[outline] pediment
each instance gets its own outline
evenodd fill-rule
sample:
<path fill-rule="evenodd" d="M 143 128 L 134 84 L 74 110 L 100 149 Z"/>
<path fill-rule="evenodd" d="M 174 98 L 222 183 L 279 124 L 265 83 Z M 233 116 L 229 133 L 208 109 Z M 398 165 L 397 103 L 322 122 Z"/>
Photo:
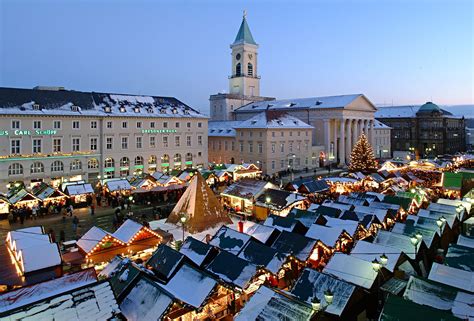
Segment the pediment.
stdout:
<path fill-rule="evenodd" d="M 368 111 L 375 112 L 377 109 L 373 103 L 363 95 L 360 95 L 350 103 L 343 108 L 347 110 Z"/>

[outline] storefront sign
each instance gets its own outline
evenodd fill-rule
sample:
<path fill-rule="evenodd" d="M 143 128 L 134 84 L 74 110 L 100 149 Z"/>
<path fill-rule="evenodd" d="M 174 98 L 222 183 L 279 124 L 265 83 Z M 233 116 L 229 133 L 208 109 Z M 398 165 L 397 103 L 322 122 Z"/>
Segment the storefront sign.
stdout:
<path fill-rule="evenodd" d="M 165 133 L 175 133 L 178 131 L 175 129 L 142 129 L 141 133 L 144 134 L 148 134 Z"/>
<path fill-rule="evenodd" d="M 56 130 L 49 129 L 45 130 L 22 130 L 18 129 L 13 131 L 5 130 L 0 130 L 0 136 L 23 136 L 42 135 L 56 135 L 58 131 Z"/>

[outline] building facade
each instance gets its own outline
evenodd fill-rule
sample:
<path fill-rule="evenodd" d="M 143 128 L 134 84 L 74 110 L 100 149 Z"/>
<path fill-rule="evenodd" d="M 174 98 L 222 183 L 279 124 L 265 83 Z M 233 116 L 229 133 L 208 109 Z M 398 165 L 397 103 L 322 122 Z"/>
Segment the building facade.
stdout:
<path fill-rule="evenodd" d="M 375 120 L 374 125 L 374 131 L 373 148 L 375 157 L 381 159 L 391 158 L 391 128 L 388 126 L 377 120 Z"/>
<path fill-rule="evenodd" d="M 264 111 L 245 121 L 217 122 L 209 122 L 209 161 L 216 163 L 256 163 L 265 174 L 272 175 L 277 172 L 284 171 L 290 168 L 296 170 L 313 167 L 311 158 L 312 138 L 311 133 L 313 128 L 299 119 L 278 111 Z"/>
<path fill-rule="evenodd" d="M 455 116 L 431 102 L 428 102 L 421 106 L 406 106 L 384 107 L 379 108 L 376 114 L 377 119 L 392 128 L 391 133 L 391 143 L 392 151 L 409 151 L 420 157 L 434 157 L 445 154 L 453 154 L 464 151 L 466 147 L 465 128 L 465 121 L 463 117 Z"/>
<path fill-rule="evenodd" d="M 23 181 L 26 185 L 40 181 L 58 183 L 69 180 L 95 181 L 101 178 L 123 177 L 135 174 L 146 173 L 191 167 L 207 167 L 207 117 L 174 98 L 70 91 L 59 88 L 16 89 L 10 88 L 0 88 L 0 171 L 5 174 L 0 177 L 1 190 L 10 182 Z"/>

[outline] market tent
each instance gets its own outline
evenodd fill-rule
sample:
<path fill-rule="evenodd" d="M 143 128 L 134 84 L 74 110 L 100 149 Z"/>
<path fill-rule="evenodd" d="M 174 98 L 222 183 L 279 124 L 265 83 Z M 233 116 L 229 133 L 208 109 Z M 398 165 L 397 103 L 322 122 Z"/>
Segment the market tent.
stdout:
<path fill-rule="evenodd" d="M 68 196 L 59 190 L 48 185 L 44 183 L 41 183 L 32 188 L 32 192 L 36 197 L 42 201 L 55 198 L 63 198 Z"/>
<path fill-rule="evenodd" d="M 232 224 L 232 222 L 228 215 L 223 209 L 222 205 L 205 181 L 200 173 L 198 172 L 193 177 L 188 187 L 179 200 L 166 221 L 168 223 L 176 224 L 180 223 L 181 216 L 184 214 L 186 217 L 185 229 L 192 233 L 197 233 L 220 224 Z"/>
<path fill-rule="evenodd" d="M 65 193 L 70 196 L 82 195 L 85 194 L 94 193 L 94 191 L 91 184 L 87 183 L 71 183 L 66 185 L 65 184 L 64 191 Z"/>
<path fill-rule="evenodd" d="M 225 226 L 222 226 L 215 234 L 210 241 L 209 244 L 223 250 L 229 251 L 235 255 L 249 242 L 252 237 L 249 234 L 241 233 L 235 230 Z"/>
<path fill-rule="evenodd" d="M 125 243 L 116 238 L 111 234 L 98 227 L 93 226 L 90 230 L 83 235 L 77 242 L 77 246 L 87 255 L 91 255 L 102 250 L 105 250 L 113 246 L 121 246 Z"/>
<path fill-rule="evenodd" d="M 117 239 L 128 245 L 136 241 L 142 240 L 144 239 L 155 238 L 159 241 L 162 239 L 160 235 L 152 230 L 130 219 L 127 219 L 112 235 Z"/>
<path fill-rule="evenodd" d="M 200 241 L 190 236 L 188 236 L 182 245 L 179 252 L 184 255 L 198 266 L 202 266 L 213 258 L 218 251 L 212 246 L 206 243 Z"/>
<path fill-rule="evenodd" d="M 127 179 L 123 179 L 117 178 L 119 179 L 113 179 L 105 180 L 104 183 L 105 186 L 109 192 L 113 192 L 122 190 L 125 191 L 131 190 L 132 188 L 130 184 Z"/>
<path fill-rule="evenodd" d="M 303 321 L 310 320 L 314 312 L 311 305 L 305 302 L 299 300 L 291 294 L 271 289 L 262 285 L 258 291 L 254 294 L 244 307 L 235 317 L 234 321 L 241 321 L 260 320 L 273 321 L 286 320 Z"/>
<path fill-rule="evenodd" d="M 356 286 L 327 274 L 322 273 L 310 268 L 305 268 L 293 287 L 291 293 L 301 300 L 309 304 L 311 304 L 315 297 L 317 298 L 323 307 L 327 307 L 323 312 L 338 316 L 342 315 L 356 290 Z M 329 290 L 333 295 L 333 300 L 331 304 L 327 304 L 324 293 Z"/>

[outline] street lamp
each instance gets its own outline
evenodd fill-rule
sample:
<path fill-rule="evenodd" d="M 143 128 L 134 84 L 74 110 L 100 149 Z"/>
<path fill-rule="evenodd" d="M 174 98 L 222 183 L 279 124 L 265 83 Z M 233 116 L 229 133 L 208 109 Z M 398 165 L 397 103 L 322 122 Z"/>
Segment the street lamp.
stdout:
<path fill-rule="evenodd" d="M 413 246 L 414 244 L 415 250 L 414 255 L 416 259 L 417 248 L 417 244 L 420 242 L 421 238 L 419 240 L 418 235 L 417 233 L 416 235 L 412 235 L 410 238 L 410 240 L 412 244 Z"/>
<path fill-rule="evenodd" d="M 314 297 L 311 301 L 312 309 L 316 312 L 320 310 L 321 308 L 321 304 L 320 300 L 316 297 Z"/>
<path fill-rule="evenodd" d="M 385 254 L 384 252 L 380 257 L 380 262 L 383 266 L 387 266 L 386 265 L 388 261 L 388 257 Z"/>
<path fill-rule="evenodd" d="M 374 271 L 377 272 L 380 270 L 381 266 L 380 262 L 376 259 L 375 258 L 372 262 L 372 266 Z"/>
<path fill-rule="evenodd" d="M 182 240 L 184 244 L 185 230 L 185 224 L 187 220 L 187 217 L 185 213 L 184 212 L 182 213 L 181 214 L 180 220 L 182 225 L 182 231 L 183 233 Z"/>
<path fill-rule="evenodd" d="M 329 289 L 324 292 L 324 296 L 325 300 L 328 305 L 332 304 L 334 296 L 332 292 Z"/>
<path fill-rule="evenodd" d="M 439 218 L 438 219 L 436 222 L 436 223 L 439 228 L 440 236 L 442 235 L 442 227 L 444 223 L 447 220 L 443 217 L 445 216 L 443 216 Z"/>

